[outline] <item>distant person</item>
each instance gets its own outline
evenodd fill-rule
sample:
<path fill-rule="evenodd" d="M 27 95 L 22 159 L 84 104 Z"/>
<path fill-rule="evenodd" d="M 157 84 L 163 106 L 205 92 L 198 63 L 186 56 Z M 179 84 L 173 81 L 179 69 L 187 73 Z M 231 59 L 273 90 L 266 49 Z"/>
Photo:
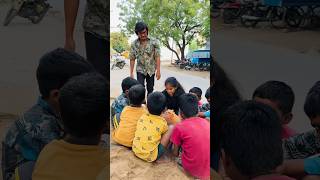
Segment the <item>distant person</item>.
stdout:
<path fill-rule="evenodd" d="M 135 26 L 135 32 L 138 37 L 131 45 L 130 56 L 129 54 L 130 62 L 130 75 L 132 78 L 134 77 L 133 72 L 135 65 L 135 61 L 137 61 L 136 71 L 137 73 L 137 79 L 144 87 L 146 82 L 146 88 L 148 94 L 152 93 L 154 89 L 154 77 L 156 76 L 157 80 L 161 79 L 160 66 L 160 43 L 155 39 L 148 36 L 149 30 L 147 26 L 144 22 L 138 22 Z"/>
<path fill-rule="evenodd" d="M 122 92 L 113 102 L 111 106 L 111 118 L 113 127 L 119 126 L 120 118 L 121 113 L 125 106 L 129 105 L 129 97 L 128 99 L 129 89 L 133 86 L 138 84 L 140 83 L 136 80 L 130 77 L 126 77 L 126 78 L 122 80 L 121 86 L 122 88 Z"/>
<path fill-rule="evenodd" d="M 174 156 L 179 156 L 179 149 L 182 148 L 182 152 L 181 156 L 183 169 L 190 175 L 196 178 L 205 179 L 209 179 L 210 175 L 210 125 L 208 121 L 204 119 L 197 117 L 198 113 L 198 99 L 191 93 L 181 95 L 179 99 L 180 106 L 180 116 L 182 117 L 182 121 L 175 125 L 170 140 L 173 144 L 173 152 Z"/>
<path fill-rule="evenodd" d="M 148 162 L 152 162 L 157 160 L 164 154 L 168 147 L 170 141 L 170 137 L 174 126 L 169 123 L 162 115 L 166 109 L 166 99 L 164 95 L 160 92 L 154 92 L 148 95 L 147 102 L 148 113 L 141 116 L 137 123 L 137 128 L 134 137 L 132 149 L 135 155 L 141 159 Z"/>
<path fill-rule="evenodd" d="M 162 93 L 165 95 L 166 99 L 166 108 L 169 109 L 173 110 L 178 116 L 179 112 L 179 97 L 184 94 L 185 94 L 185 92 L 182 86 L 177 80 L 177 79 L 173 77 L 170 77 L 166 79 L 165 84 L 165 89 Z"/>
<path fill-rule="evenodd" d="M 128 94 L 129 100 L 129 106 L 126 106 L 123 110 L 120 116 L 120 121 L 118 126 L 115 126 L 115 129 L 112 135 L 112 139 L 119 144 L 120 144 L 127 147 L 132 147 L 132 144 L 137 127 L 137 123 L 143 114 L 147 113 L 147 110 L 142 105 L 145 99 L 145 88 L 140 84 L 132 86 L 129 90 Z"/>
<path fill-rule="evenodd" d="M 59 100 L 60 88 L 72 77 L 85 73 L 94 71 L 94 67 L 82 57 L 78 54 L 61 49 L 56 49 L 42 56 L 36 71 L 36 75 L 39 89 L 41 95 L 38 99 L 37 103 L 30 109 L 23 114 L 20 118 L 13 123 L 6 134 L 3 142 L 1 166 L 3 171 L 4 180 L 7 180 L 13 178 L 16 167 L 19 174 L 25 172 L 22 176 L 25 177 L 31 177 L 33 166 L 40 152 L 46 144 L 50 143 L 53 140 L 62 138 L 64 132 L 60 117 Z"/>
<path fill-rule="evenodd" d="M 33 180 L 69 180 L 73 179 L 80 180 L 94 180 L 109 166 L 108 162 L 109 154 L 99 146 L 101 134 L 108 121 L 108 113 L 106 110 L 109 106 L 109 101 L 108 84 L 103 76 L 97 73 L 91 73 L 74 77 L 62 87 L 59 99 L 62 121 L 66 134 L 61 140 L 54 140 L 44 147 L 37 160 L 32 177 Z"/>
<path fill-rule="evenodd" d="M 288 127 L 288 125 L 291 121 L 293 116 L 292 111 L 292 110 L 294 103 L 295 98 L 294 93 L 291 87 L 285 83 L 280 81 L 267 81 L 255 89 L 255 90 L 252 96 L 253 100 L 266 104 L 270 106 L 275 109 L 275 110 L 279 116 L 281 124 L 282 124 L 282 138 L 285 139 L 295 135 L 296 133 L 295 131 Z"/>
<path fill-rule="evenodd" d="M 245 101 L 233 105 L 227 109 L 222 117 L 221 141 L 223 166 L 227 176 L 235 180 L 292 180 L 294 179 L 284 175 L 278 174 L 275 172 L 277 167 L 281 165 L 283 161 L 283 154 L 281 136 L 281 129 L 282 129 L 279 117 L 273 109 L 269 106 L 258 102 L 250 101 Z"/>
<path fill-rule="evenodd" d="M 109 26 L 110 22 L 109 17 L 109 1 L 105 0 L 87 0 L 86 8 L 83 23 L 84 34 L 86 51 L 87 60 L 91 62 L 98 72 L 102 74 L 109 81 L 110 73 L 110 67 L 109 69 L 110 59 Z M 76 46 L 74 38 L 74 32 L 80 0 L 64 0 L 65 26 L 65 49 L 72 51 L 75 51 Z"/>

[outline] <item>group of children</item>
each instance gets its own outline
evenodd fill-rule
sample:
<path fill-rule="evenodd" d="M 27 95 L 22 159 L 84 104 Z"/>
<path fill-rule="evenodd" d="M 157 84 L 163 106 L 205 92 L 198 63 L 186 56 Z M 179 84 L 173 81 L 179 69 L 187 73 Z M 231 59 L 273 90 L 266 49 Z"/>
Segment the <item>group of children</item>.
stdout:
<path fill-rule="evenodd" d="M 98 74 L 91 64 L 78 54 L 64 50 L 60 48 L 45 54 L 40 60 L 36 73 L 39 90 L 41 95 L 37 103 L 12 124 L 5 136 L 2 146 L 2 172 L 4 180 L 68 180 L 72 179 L 83 180 L 93 179 L 104 180 L 108 178 L 108 161 L 109 155 L 107 151 L 100 146 L 101 135 L 107 128 L 109 101 L 109 89 L 107 81 L 102 75 Z"/>
<path fill-rule="evenodd" d="M 320 159 L 319 155 L 320 151 L 320 81 L 316 83 L 309 91 L 305 99 L 304 110 L 311 122 L 311 125 L 316 129 L 303 133 L 299 134 L 287 126 L 293 118 L 292 110 L 295 99 L 294 93 L 291 87 L 286 83 L 279 81 L 267 81 L 254 90 L 251 100 L 243 101 L 228 78 L 222 78 L 226 82 L 214 81 L 213 88 L 214 92 L 219 92 L 223 90 L 226 92 L 233 93 L 233 95 L 227 93 L 220 97 L 214 93 L 213 105 L 215 110 L 214 114 L 219 113 L 220 116 L 214 115 L 212 124 L 219 122 L 220 127 L 219 136 L 220 138 L 218 158 L 213 159 L 213 161 L 221 161 L 219 167 L 212 167 L 222 176 L 230 178 L 234 180 L 242 179 L 269 180 L 311 179 L 320 179 Z M 224 74 L 216 74 L 214 80 L 221 79 L 217 76 L 227 76 L 216 62 L 214 67 Z M 238 96 L 231 103 L 218 99 L 234 96 Z M 227 87 L 221 84 L 230 84 Z M 218 164 L 216 162 L 211 165 Z M 215 101 L 217 97 L 218 102 Z"/>
<path fill-rule="evenodd" d="M 210 112 L 210 88 L 206 91 L 206 96 L 208 103 L 201 103 L 202 90 L 197 87 L 190 89 L 189 93 L 185 93 L 183 88 L 176 78 L 170 76 L 165 82 L 165 90 L 161 92 L 151 92 L 146 99 L 145 87 L 133 78 L 127 77 L 122 82 L 122 94 L 114 100 L 111 106 L 111 118 L 114 129 L 112 133 L 112 139 L 117 143 L 126 147 L 130 148 L 137 157 L 147 162 L 153 162 L 159 159 L 165 152 L 169 152 L 176 156 L 181 157 L 183 168 L 187 174 L 197 178 L 208 179 L 210 176 L 210 124 L 209 120 Z M 201 118 L 206 116 L 207 119 Z"/>

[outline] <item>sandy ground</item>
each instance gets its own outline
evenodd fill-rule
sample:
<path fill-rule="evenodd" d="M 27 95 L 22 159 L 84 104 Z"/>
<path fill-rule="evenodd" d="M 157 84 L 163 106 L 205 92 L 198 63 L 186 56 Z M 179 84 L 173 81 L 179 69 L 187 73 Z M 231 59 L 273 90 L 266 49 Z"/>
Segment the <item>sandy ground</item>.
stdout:
<path fill-rule="evenodd" d="M 283 81 L 291 86 L 295 93 L 295 103 L 293 109 L 293 119 L 289 125 L 299 132 L 307 131 L 312 128 L 309 120 L 303 111 L 303 105 L 307 92 L 314 83 L 319 80 L 320 74 L 319 70 L 320 64 L 320 31 L 297 30 L 293 31 L 285 29 L 281 30 L 276 30 L 269 27 L 261 25 L 254 29 L 241 27 L 238 25 L 224 25 L 218 20 L 213 22 L 214 33 L 212 42 L 215 58 L 223 67 L 235 83 L 242 95 L 246 99 L 250 99 L 255 88 L 267 80 L 278 80 Z"/>

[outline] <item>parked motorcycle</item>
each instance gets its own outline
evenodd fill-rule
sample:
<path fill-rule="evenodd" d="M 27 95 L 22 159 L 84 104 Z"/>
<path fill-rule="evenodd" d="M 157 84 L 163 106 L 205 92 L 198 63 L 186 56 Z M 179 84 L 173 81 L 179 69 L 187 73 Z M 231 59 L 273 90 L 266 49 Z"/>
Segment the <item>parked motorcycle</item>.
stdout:
<path fill-rule="evenodd" d="M 124 59 L 120 57 L 116 57 L 114 60 L 114 62 L 111 68 L 112 71 L 115 67 L 118 67 L 119 69 L 123 69 L 123 67 L 124 67 L 126 63 Z"/>
<path fill-rule="evenodd" d="M 8 26 L 8 24 L 12 21 L 14 17 L 19 16 L 29 19 L 33 24 L 38 24 L 44 17 L 50 8 L 52 8 L 49 3 L 46 2 L 46 0 L 15 0 L 12 2 L 12 6 L 8 12 L 3 23 L 4 26 Z"/>

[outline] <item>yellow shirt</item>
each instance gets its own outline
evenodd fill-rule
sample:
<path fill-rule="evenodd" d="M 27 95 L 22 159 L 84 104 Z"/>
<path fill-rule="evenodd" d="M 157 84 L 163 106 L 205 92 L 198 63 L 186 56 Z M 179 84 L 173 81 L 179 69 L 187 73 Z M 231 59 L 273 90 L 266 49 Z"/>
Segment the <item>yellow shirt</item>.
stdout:
<path fill-rule="evenodd" d="M 168 126 L 167 123 L 163 117 L 154 115 L 147 113 L 142 116 L 139 120 L 137 124 L 137 128 L 135 133 L 135 137 L 134 137 L 132 149 L 136 156 L 146 161 L 151 162 L 156 160 L 157 159 L 158 151 L 158 145 L 160 144 L 161 136 L 168 130 Z"/>
<path fill-rule="evenodd" d="M 32 177 L 33 180 L 69 180 L 73 179 L 80 180 L 86 180 L 90 179 L 95 180 L 108 165 L 108 155 L 107 151 L 102 149 L 98 146 L 90 145 L 81 145 L 71 144 L 63 140 L 54 140 L 43 148 L 40 154 L 35 166 Z"/>
<path fill-rule="evenodd" d="M 126 106 L 123 110 L 121 114 L 120 119 L 119 127 L 116 129 L 114 131 L 112 135 L 113 140 L 122 145 L 129 147 L 131 147 L 134 136 L 136 130 L 137 122 L 143 114 L 144 114 L 148 111 L 143 107 L 136 107 Z"/>

